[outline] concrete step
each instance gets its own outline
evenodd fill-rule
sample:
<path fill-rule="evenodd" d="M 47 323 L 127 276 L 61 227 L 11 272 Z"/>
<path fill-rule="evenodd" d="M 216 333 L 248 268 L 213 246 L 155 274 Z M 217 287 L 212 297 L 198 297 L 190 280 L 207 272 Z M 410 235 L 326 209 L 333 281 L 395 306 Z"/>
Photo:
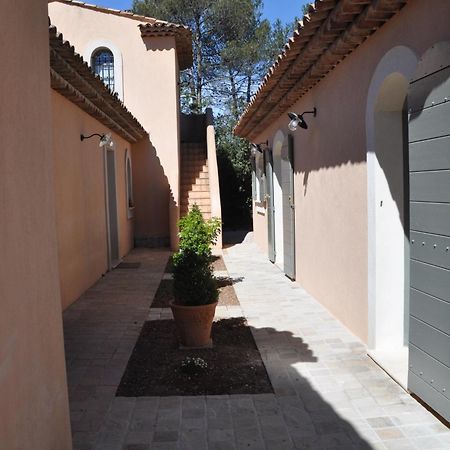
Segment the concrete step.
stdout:
<path fill-rule="evenodd" d="M 180 190 L 182 193 L 185 192 L 209 192 L 209 183 L 203 184 L 197 184 L 188 183 L 180 185 Z"/>
<path fill-rule="evenodd" d="M 187 205 L 191 206 L 195 204 L 197 204 L 199 207 L 204 206 L 208 206 L 210 210 L 210 208 L 211 202 L 209 198 L 207 199 L 181 199 L 180 204 L 182 206 L 187 206 Z"/>
<path fill-rule="evenodd" d="M 207 191 L 196 192 L 194 191 L 188 192 L 187 197 L 190 200 L 201 199 L 210 199 L 210 194 L 209 190 Z M 186 196 L 181 196 L 185 198 L 186 198 Z"/>
<path fill-rule="evenodd" d="M 207 205 L 198 205 L 198 202 L 197 205 L 202 213 L 211 213 L 211 207 Z M 195 203 L 191 203 L 193 204 L 184 205 L 180 205 L 180 210 L 182 213 L 183 211 L 185 215 L 189 208 L 189 210 L 191 210 Z"/>
<path fill-rule="evenodd" d="M 187 172 L 198 171 L 208 171 L 208 165 L 204 164 L 182 164 L 181 167 L 181 173 Z"/>
<path fill-rule="evenodd" d="M 189 148 L 187 149 L 196 148 L 202 148 L 206 149 L 206 142 L 185 142 L 181 143 L 181 145 L 182 148 Z"/>
<path fill-rule="evenodd" d="M 194 146 L 190 147 L 182 146 L 181 149 L 181 153 L 183 154 L 202 153 L 206 154 L 207 152 L 207 150 L 205 146 Z"/>
<path fill-rule="evenodd" d="M 207 157 L 207 151 L 205 150 L 200 149 L 190 150 L 186 150 L 182 149 L 180 154 L 181 158 L 182 159 L 201 158 L 206 159 Z"/>
<path fill-rule="evenodd" d="M 181 173 L 196 171 L 208 171 L 208 166 L 205 164 L 182 164 L 181 167 Z"/>
<path fill-rule="evenodd" d="M 196 185 L 200 186 L 205 185 L 209 186 L 209 177 L 207 178 L 198 178 L 195 183 Z"/>
<path fill-rule="evenodd" d="M 189 182 L 193 182 L 197 179 L 205 179 L 209 180 L 209 173 L 206 171 L 201 171 L 203 172 L 199 172 L 195 173 L 196 172 L 188 173 L 182 173 L 180 179 L 181 184 L 188 184 Z"/>

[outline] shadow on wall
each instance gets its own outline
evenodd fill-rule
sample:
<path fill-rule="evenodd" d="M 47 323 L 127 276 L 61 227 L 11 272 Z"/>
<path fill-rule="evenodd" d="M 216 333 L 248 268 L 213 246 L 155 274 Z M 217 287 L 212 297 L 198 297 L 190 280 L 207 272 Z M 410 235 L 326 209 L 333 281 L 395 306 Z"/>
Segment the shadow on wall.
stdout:
<path fill-rule="evenodd" d="M 326 169 L 334 168 L 346 165 L 356 165 L 366 162 L 365 147 L 354 144 L 364 142 L 364 133 L 365 127 L 364 116 L 358 113 L 362 108 L 360 99 L 353 96 L 344 100 L 345 92 L 332 86 L 328 86 L 321 89 L 317 87 L 317 99 L 313 100 L 317 105 L 317 116 L 306 115 L 305 119 L 308 125 L 307 131 L 299 127 L 295 132 L 288 132 L 293 135 L 295 152 L 294 163 L 294 171 L 296 175 L 303 175 L 303 185 L 304 197 L 308 192 L 309 177 L 311 173 Z M 345 103 L 345 110 L 352 113 L 344 114 L 342 110 L 342 103 Z M 308 100 L 304 105 L 311 105 L 312 100 Z M 286 124 L 288 119 L 286 115 Z"/>
<path fill-rule="evenodd" d="M 403 188 L 408 193 L 408 125 L 423 114 L 422 110 L 432 93 L 447 82 L 450 74 L 444 71 L 440 72 L 432 84 L 425 85 L 414 94 L 413 105 L 413 113 L 408 117 L 407 110 L 411 108 L 410 99 L 411 86 L 408 79 L 395 71 L 386 76 L 375 95 L 372 111 L 368 111 L 367 122 L 361 110 L 362 104 L 357 95 L 345 97 L 346 110 L 352 114 L 343 114 L 341 110 L 345 93 L 338 89 L 318 91 L 317 105 L 319 105 L 317 117 L 305 117 L 310 128 L 306 130 L 299 129 L 293 134 L 296 149 L 294 167 L 295 173 L 303 176 L 303 193 L 305 197 L 308 193 L 308 186 L 311 173 L 346 165 L 356 165 L 367 162 L 367 152 L 375 153 L 379 165 L 385 176 L 392 198 L 396 203 L 400 218 L 406 229 L 408 222 L 405 212 L 405 201 L 403 197 Z M 366 147 L 366 133 L 373 128 L 373 141 Z M 369 85 L 360 91 L 369 93 Z M 320 108 L 321 103 L 326 104 L 326 110 Z M 405 181 L 403 186 L 401 177 L 402 173 Z M 396 170 L 400 163 L 400 171 Z"/>
<path fill-rule="evenodd" d="M 431 55 L 433 51 L 433 47 L 425 52 L 414 71 L 409 77 L 415 81 L 411 84 L 404 74 L 394 72 L 385 77 L 378 91 L 373 113 L 373 131 L 374 139 L 373 146 L 369 147 L 369 151 L 374 152 L 379 166 L 388 185 L 390 193 L 397 207 L 398 212 L 404 231 L 405 236 L 409 237 L 409 142 L 431 137 L 428 129 L 422 127 L 425 122 L 429 129 L 434 127 L 431 122 L 423 120 L 420 129 L 420 136 L 416 135 L 414 123 L 424 114 L 428 114 L 428 109 L 423 109 L 432 105 L 432 99 L 436 104 L 444 100 L 437 94 L 448 81 L 450 75 L 449 71 L 442 70 L 433 75 L 426 77 L 429 73 L 439 69 Z M 430 63 L 437 67 L 428 67 Z M 379 176 L 376 181 L 380 182 Z"/>
<path fill-rule="evenodd" d="M 175 200 L 171 194 L 168 181 L 163 168 L 157 155 L 156 150 L 149 138 L 147 137 L 134 145 L 132 151 L 133 173 L 133 186 L 135 205 L 135 229 L 134 234 L 136 247 L 166 247 L 170 245 L 170 227 L 169 214 L 170 208 L 175 205 Z"/>
<path fill-rule="evenodd" d="M 147 51 L 151 50 L 154 51 L 170 51 L 174 49 L 174 37 L 168 36 L 158 36 L 158 39 L 154 39 L 154 37 L 150 36 L 148 37 L 143 37 L 143 42 L 145 45 Z"/>

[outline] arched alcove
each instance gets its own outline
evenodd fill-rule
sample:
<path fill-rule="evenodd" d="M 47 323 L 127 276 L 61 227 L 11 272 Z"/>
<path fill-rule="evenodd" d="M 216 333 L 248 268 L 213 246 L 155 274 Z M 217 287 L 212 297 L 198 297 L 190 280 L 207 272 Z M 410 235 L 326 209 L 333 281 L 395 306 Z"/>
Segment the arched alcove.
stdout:
<path fill-rule="evenodd" d="M 369 89 L 366 113 L 368 192 L 368 266 L 369 346 L 371 356 L 405 387 L 407 382 L 408 340 L 408 319 L 409 251 L 408 232 L 409 228 L 408 187 L 408 175 L 407 96 L 410 78 L 417 64 L 417 56 L 408 47 L 395 47 L 386 54 L 377 66 Z"/>
<path fill-rule="evenodd" d="M 407 158 L 407 129 L 405 104 L 409 81 L 401 74 L 396 72 L 386 77 L 380 89 L 375 106 L 374 117 L 375 171 L 375 239 L 376 253 L 375 280 L 376 284 L 375 349 L 382 350 L 395 348 L 400 350 L 407 343 L 406 318 L 407 314 L 405 276 L 407 259 L 405 253 L 408 245 L 407 206 L 405 201 L 407 198 L 405 162 Z"/>

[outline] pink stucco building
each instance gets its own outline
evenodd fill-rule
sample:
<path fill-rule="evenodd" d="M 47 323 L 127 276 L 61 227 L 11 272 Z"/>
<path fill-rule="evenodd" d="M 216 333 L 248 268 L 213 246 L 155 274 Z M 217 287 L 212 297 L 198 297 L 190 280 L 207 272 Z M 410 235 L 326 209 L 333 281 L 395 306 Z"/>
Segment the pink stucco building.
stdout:
<path fill-rule="evenodd" d="M 450 157 L 448 136 L 450 132 L 450 5 L 449 1 L 391 0 L 374 1 L 324 0 L 315 2 L 262 82 L 235 129 L 236 134 L 254 143 L 254 178 L 253 222 L 256 241 L 270 259 L 289 277 L 299 283 L 368 345 L 370 355 L 400 383 L 428 403 L 448 420 L 450 416 L 449 384 L 450 380 L 450 180 Z M 300 117 L 288 127 L 293 117 L 290 112 Z"/>
<path fill-rule="evenodd" d="M 213 122 L 210 110 L 205 115 L 187 116 L 181 114 L 178 84 L 179 72 L 192 64 L 191 33 L 186 27 L 149 18 L 68 1 L 18 0 L 3 5 L 0 20 L 1 39 L 9 44 L 1 47 L 2 67 L 0 126 L 3 147 L 0 153 L 0 202 L 3 211 L 0 223 L 0 246 L 5 263 L 0 271 L 0 449 L 30 449 L 63 450 L 71 448 L 70 426 L 61 313 L 105 273 L 114 268 L 134 246 L 177 247 L 177 221 L 190 205 L 199 202 L 205 217 L 221 216 Z M 195 186 L 201 173 L 202 187 Z"/>

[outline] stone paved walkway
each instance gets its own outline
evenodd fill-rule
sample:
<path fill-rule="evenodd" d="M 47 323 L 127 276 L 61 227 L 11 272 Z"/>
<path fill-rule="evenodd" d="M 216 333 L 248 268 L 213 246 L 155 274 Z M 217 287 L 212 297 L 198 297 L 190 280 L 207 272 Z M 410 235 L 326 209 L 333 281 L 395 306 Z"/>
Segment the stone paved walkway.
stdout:
<path fill-rule="evenodd" d="M 218 310 L 218 316 L 226 317 L 244 314 L 248 320 L 265 363 L 274 388 L 275 394 L 183 397 L 114 398 L 114 394 L 143 322 L 169 316 L 168 310 L 148 310 L 168 258 L 168 252 L 137 249 L 126 260 L 143 262 L 139 269 L 121 269 L 108 274 L 69 309 L 64 314 L 71 414 L 75 450 L 226 449 L 450 449 L 450 435 L 449 430 L 407 394 L 367 357 L 365 347 L 298 285 L 291 282 L 257 250 L 250 241 L 225 250 L 224 257 L 230 276 L 236 279 L 235 288 L 242 307 L 223 307 Z"/>

